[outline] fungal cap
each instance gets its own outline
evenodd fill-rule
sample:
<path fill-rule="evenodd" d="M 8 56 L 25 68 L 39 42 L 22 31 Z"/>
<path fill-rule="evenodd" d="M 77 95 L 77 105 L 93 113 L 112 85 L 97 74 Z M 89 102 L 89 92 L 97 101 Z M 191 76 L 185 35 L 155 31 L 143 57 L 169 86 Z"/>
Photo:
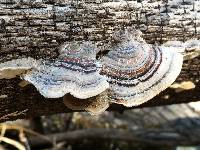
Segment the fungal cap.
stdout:
<path fill-rule="evenodd" d="M 175 92 L 181 92 L 186 90 L 190 90 L 195 88 L 195 84 L 193 82 L 189 81 L 184 81 L 180 83 L 175 83 L 170 86 L 170 88 L 175 89 Z"/>
<path fill-rule="evenodd" d="M 183 57 L 182 55 L 178 53 L 174 53 L 172 57 L 174 57 L 173 58 L 169 66 L 168 71 L 164 72 L 163 68 L 168 66 L 163 63 L 159 70 L 149 79 L 145 85 L 149 85 L 149 89 L 142 89 L 144 90 L 139 93 L 135 93 L 137 94 L 132 99 L 128 100 L 120 100 L 120 99 L 116 102 L 114 103 L 122 104 L 127 107 L 130 107 L 139 105 L 146 102 L 154 97 L 167 88 L 175 81 L 177 77 L 180 73 L 182 66 L 183 61 Z M 159 75 L 161 72 L 165 74 L 164 75 L 163 78 L 160 78 L 160 75 Z M 143 83 L 139 83 L 141 86 L 137 85 L 140 86 L 135 88 L 140 90 L 140 88 L 141 88 Z M 159 78 L 160 80 L 160 81 L 158 80 Z"/>
<path fill-rule="evenodd" d="M 200 50 L 200 40 L 196 39 L 192 39 L 188 40 L 186 42 L 176 41 L 168 41 L 161 46 L 167 47 L 171 47 L 169 48 L 173 49 L 178 52 L 190 51 L 195 50 Z"/>
<path fill-rule="evenodd" d="M 61 48 L 61 54 L 59 58 L 53 61 L 43 61 L 37 69 L 30 72 L 23 76 L 23 79 L 28 81 L 33 84 L 44 97 L 49 98 L 56 98 L 63 97 L 65 94 L 70 93 L 75 97 L 80 99 L 84 99 L 95 96 L 101 93 L 106 90 L 109 86 L 108 82 L 107 82 L 105 77 L 101 76 L 99 73 L 99 69 L 94 59 L 96 56 L 95 50 L 95 46 L 94 46 L 88 42 L 80 44 L 79 42 L 71 42 L 73 43 L 68 43 Z"/>
<path fill-rule="evenodd" d="M 37 66 L 38 62 L 32 58 L 28 57 L 30 58 L 25 58 L 13 60 L 5 62 L 0 64 L 0 79 L 9 79 L 14 78 L 18 75 L 24 74 L 25 73 L 29 70 Z"/>
<path fill-rule="evenodd" d="M 44 66 L 44 69 L 36 71 L 37 70 L 32 70 L 32 71 L 24 75 L 23 78 L 24 80 L 28 81 L 33 84 L 42 95 L 47 98 L 57 98 L 62 97 L 66 94 L 69 93 L 75 97 L 80 99 L 84 99 L 95 96 L 106 90 L 109 86 L 108 82 L 107 82 L 105 77 L 100 76 L 97 72 L 89 74 L 85 74 L 78 72 L 71 71 L 61 67 L 50 67 Z"/>
<path fill-rule="evenodd" d="M 81 100 L 75 98 L 70 95 L 69 96 L 68 94 L 63 97 L 63 103 L 69 108 L 73 110 L 84 110 L 88 112 L 93 115 L 97 115 L 103 113 L 109 106 L 108 99 L 105 94 L 101 94 L 97 96 L 87 99 Z"/>
<path fill-rule="evenodd" d="M 109 97 L 111 98 L 111 102 L 121 104 L 128 107 L 135 106 L 139 105 L 149 100 L 171 85 L 175 80 L 179 74 L 182 68 L 183 56 L 179 53 L 170 49 L 169 47 L 154 47 L 147 44 L 144 41 L 140 42 L 133 38 L 118 43 L 106 56 L 101 59 L 102 66 L 101 74 L 107 76 L 108 81 L 110 85 L 109 92 Z"/>
<path fill-rule="evenodd" d="M 200 48 L 200 40 L 196 39 L 191 39 L 185 42 L 185 46 L 187 51 L 196 50 L 198 50 L 199 52 Z"/>

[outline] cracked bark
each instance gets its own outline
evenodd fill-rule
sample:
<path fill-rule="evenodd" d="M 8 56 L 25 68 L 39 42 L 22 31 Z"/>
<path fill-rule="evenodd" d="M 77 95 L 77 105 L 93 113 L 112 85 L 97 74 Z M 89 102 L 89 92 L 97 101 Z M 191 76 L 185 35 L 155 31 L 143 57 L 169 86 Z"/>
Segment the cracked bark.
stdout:
<path fill-rule="evenodd" d="M 95 1 L 91 0 L 77 1 L 47 0 L 41 0 L 37 1 L 31 0 L 0 0 L 0 62 L 4 62 L 8 60 L 24 57 L 32 57 L 36 59 L 42 58 L 47 59 L 58 57 L 58 50 L 60 45 L 67 41 L 74 40 L 86 40 L 97 41 L 101 45 L 108 42 L 114 29 L 119 29 L 125 27 L 133 26 L 141 30 L 144 34 L 143 38 L 149 43 L 162 43 L 169 40 L 179 40 L 184 41 L 193 38 L 200 39 L 200 19 L 199 12 L 200 2 L 196 0 L 192 1 L 183 1 L 179 3 L 174 3 L 162 0 L 154 2 L 150 0 L 138 2 L 136 1 L 122 1 L 118 2 L 110 1 Z M 13 120 L 21 118 L 29 118 L 34 116 L 47 115 L 64 112 L 73 112 L 64 106 L 61 99 L 46 99 L 40 95 L 31 84 L 23 88 L 18 85 L 21 80 L 17 78 L 10 80 L 0 80 L 0 121 Z M 199 56 L 194 59 L 185 61 L 182 71 L 176 82 L 187 81 L 192 81 L 196 85 L 195 89 L 185 91 L 178 93 L 171 89 L 164 90 L 161 94 L 150 101 L 138 107 L 146 107 L 194 101 L 198 101 L 200 98 L 199 94 L 200 88 L 199 81 L 200 69 Z M 108 110 L 122 111 L 129 108 L 122 107 L 121 105 L 112 105 Z"/>

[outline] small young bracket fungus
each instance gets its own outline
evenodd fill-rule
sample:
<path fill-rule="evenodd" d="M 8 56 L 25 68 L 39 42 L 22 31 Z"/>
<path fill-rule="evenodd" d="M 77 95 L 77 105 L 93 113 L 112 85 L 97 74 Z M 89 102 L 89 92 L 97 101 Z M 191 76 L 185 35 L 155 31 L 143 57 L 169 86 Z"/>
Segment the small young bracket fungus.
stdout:
<path fill-rule="evenodd" d="M 23 59 L 18 59 L 5 62 L 0 64 L 0 79 L 8 79 L 15 78 L 18 74 L 20 77 L 20 75 L 25 73 L 29 70 L 34 69 L 32 68 L 37 68 L 39 60 L 38 62 L 32 58 L 21 58 Z"/>
<path fill-rule="evenodd" d="M 161 47 L 167 47 L 174 50 L 175 51 L 182 53 L 184 57 L 184 60 L 192 59 L 200 55 L 200 40 L 196 39 L 191 39 L 184 42 L 178 41 L 169 41 L 163 44 Z"/>
<path fill-rule="evenodd" d="M 63 97 L 65 94 L 70 93 L 75 97 L 80 99 L 84 99 L 95 96 L 101 93 L 106 90 L 109 86 L 108 81 L 107 83 L 106 78 L 100 75 L 98 67 L 96 63 L 96 46 L 90 42 L 82 42 L 84 43 L 76 42 L 69 42 L 62 47 L 60 51 L 61 54 L 59 58 L 53 61 L 44 61 L 40 64 L 38 68 L 24 75 L 23 79 L 28 81 L 33 84 L 44 97 L 49 98 L 56 98 Z"/>
<path fill-rule="evenodd" d="M 186 90 L 190 90 L 195 88 L 195 84 L 193 82 L 189 81 L 184 81 L 180 83 L 175 83 L 170 86 L 170 88 L 175 89 L 175 92 L 178 92 L 176 93 L 181 92 Z"/>
<path fill-rule="evenodd" d="M 100 114 L 106 110 L 109 106 L 109 101 L 107 95 L 107 93 L 105 92 L 102 93 L 94 97 L 88 98 L 90 99 L 81 100 L 77 99 L 72 96 L 68 94 L 63 97 L 63 101 L 65 105 L 69 108 L 73 110 L 84 110 L 88 112 L 93 115 L 97 115 Z"/>
<path fill-rule="evenodd" d="M 178 41 L 169 41 L 163 44 L 163 46 L 168 47 L 175 48 L 177 52 L 191 51 L 194 50 L 200 50 L 200 40 L 196 39 L 191 39 L 184 42 Z"/>
<path fill-rule="evenodd" d="M 177 52 L 173 51 L 168 47 L 156 47 L 149 45 L 139 37 L 131 33 L 126 30 L 124 33 L 120 32 L 118 34 L 117 39 L 119 42 L 115 44 L 106 56 L 102 58 L 101 62 L 103 67 L 101 71 L 101 75 L 106 75 L 110 85 L 109 92 L 109 97 L 111 100 L 111 102 L 117 103 L 129 107 L 139 105 L 149 100 L 171 85 L 179 74 L 181 70 L 182 66 L 183 59 L 182 55 Z M 119 37 L 122 37 L 120 41 Z"/>

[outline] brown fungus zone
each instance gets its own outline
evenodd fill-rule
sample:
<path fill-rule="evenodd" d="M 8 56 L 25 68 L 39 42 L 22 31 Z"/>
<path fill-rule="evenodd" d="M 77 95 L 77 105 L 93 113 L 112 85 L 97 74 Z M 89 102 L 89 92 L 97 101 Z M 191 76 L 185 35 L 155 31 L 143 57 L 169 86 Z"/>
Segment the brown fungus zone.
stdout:
<path fill-rule="evenodd" d="M 69 94 L 66 94 L 63 98 L 63 103 L 69 108 L 73 110 L 84 111 L 86 111 L 93 115 L 97 115 L 103 113 L 109 106 L 109 102 L 107 94 L 107 92 L 105 91 L 100 94 L 96 96 L 86 99 L 81 99 L 81 100 L 76 98 Z"/>
<path fill-rule="evenodd" d="M 11 79 L 17 77 L 15 76 L 20 76 L 24 74 L 26 74 L 32 70 L 32 69 L 37 67 L 40 62 L 39 60 L 36 60 L 32 58 L 28 57 L 29 58 L 23 58 L 9 61 L 2 63 L 0 63 L 0 79 Z"/>
<path fill-rule="evenodd" d="M 0 79 L 11 79 L 17 77 L 15 76 L 19 76 L 23 74 L 27 73 L 28 70 L 26 69 L 5 69 L 2 71 L 0 71 Z"/>

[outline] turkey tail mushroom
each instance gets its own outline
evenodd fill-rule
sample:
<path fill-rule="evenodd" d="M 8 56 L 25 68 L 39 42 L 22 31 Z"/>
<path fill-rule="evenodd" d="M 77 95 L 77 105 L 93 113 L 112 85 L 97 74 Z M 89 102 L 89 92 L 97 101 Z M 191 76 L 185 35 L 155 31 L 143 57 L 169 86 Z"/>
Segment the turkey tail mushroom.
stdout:
<path fill-rule="evenodd" d="M 180 53 L 173 51 L 169 48 L 165 47 L 156 47 L 149 45 L 138 36 L 126 30 L 122 33 L 121 31 L 115 34 L 118 42 L 113 45 L 108 54 L 101 59 L 102 67 L 101 74 L 106 76 L 108 81 L 110 85 L 109 91 L 109 95 L 108 95 L 111 100 L 111 102 L 121 104 L 128 107 L 135 106 L 139 105 L 149 100 L 171 85 L 175 80 L 179 74 L 181 70 L 183 61 L 183 57 Z"/>
<path fill-rule="evenodd" d="M 33 84 L 44 97 L 49 98 L 54 98 L 63 97 L 65 94 L 70 93 L 75 97 L 80 99 L 84 99 L 95 96 L 106 90 L 109 86 L 106 78 L 100 75 L 98 67 L 96 63 L 96 46 L 90 42 L 68 42 L 70 43 L 65 43 L 62 47 L 60 51 L 61 56 L 57 59 L 52 61 L 43 61 L 37 69 L 30 72 L 24 75 L 23 78 Z"/>

